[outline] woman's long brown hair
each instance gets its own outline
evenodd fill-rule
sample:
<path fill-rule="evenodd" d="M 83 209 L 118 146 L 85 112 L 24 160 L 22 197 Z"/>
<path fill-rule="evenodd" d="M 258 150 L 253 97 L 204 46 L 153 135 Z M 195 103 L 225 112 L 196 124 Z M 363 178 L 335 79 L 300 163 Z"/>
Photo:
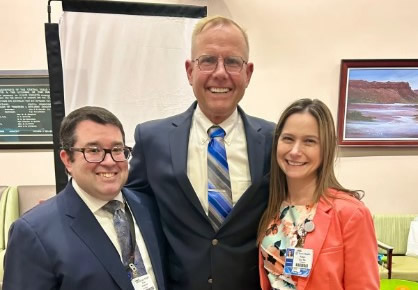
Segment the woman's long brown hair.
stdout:
<path fill-rule="evenodd" d="M 318 202 L 321 196 L 327 195 L 327 189 L 332 188 L 346 193 L 360 200 L 362 196 L 359 191 L 354 191 L 344 188 L 338 181 L 334 172 L 334 164 L 336 156 L 337 144 L 337 139 L 335 131 L 334 121 L 331 113 L 327 106 L 321 101 L 317 99 L 314 100 L 305 98 L 296 101 L 285 109 L 280 118 L 276 127 L 272 148 L 271 161 L 271 171 L 269 193 L 269 199 L 267 208 L 263 214 L 259 224 L 257 243 L 259 244 L 263 238 L 270 222 L 278 215 L 282 202 L 288 198 L 288 192 L 286 176 L 282 169 L 279 166 L 277 162 L 277 147 L 279 138 L 287 119 L 293 114 L 307 112 L 313 116 L 318 123 L 320 145 L 320 149 L 322 160 L 321 164 L 317 170 L 317 183 L 314 195 L 314 201 Z"/>

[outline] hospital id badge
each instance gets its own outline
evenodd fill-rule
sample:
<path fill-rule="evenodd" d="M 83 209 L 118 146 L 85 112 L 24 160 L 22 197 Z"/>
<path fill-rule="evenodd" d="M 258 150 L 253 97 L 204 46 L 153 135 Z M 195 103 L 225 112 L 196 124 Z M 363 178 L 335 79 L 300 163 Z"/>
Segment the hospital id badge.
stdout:
<path fill-rule="evenodd" d="M 153 283 L 149 274 L 144 275 L 133 279 L 131 281 L 135 290 L 154 290 L 156 289 Z"/>
<path fill-rule="evenodd" d="M 313 249 L 295 248 L 287 248 L 286 251 L 285 257 L 284 274 L 291 275 L 303 277 L 308 277 L 312 268 L 313 254 Z"/>

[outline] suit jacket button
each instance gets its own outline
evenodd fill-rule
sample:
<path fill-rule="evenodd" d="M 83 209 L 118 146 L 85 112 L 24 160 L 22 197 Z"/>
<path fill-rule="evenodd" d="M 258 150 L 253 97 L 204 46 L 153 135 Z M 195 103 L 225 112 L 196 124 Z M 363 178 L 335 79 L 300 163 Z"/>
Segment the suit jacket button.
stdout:
<path fill-rule="evenodd" d="M 218 244 L 218 240 L 217 239 L 213 239 L 212 241 L 212 245 L 215 246 Z"/>
<path fill-rule="evenodd" d="M 209 284 L 212 284 L 213 283 L 213 279 L 211 278 L 209 278 L 208 281 Z"/>

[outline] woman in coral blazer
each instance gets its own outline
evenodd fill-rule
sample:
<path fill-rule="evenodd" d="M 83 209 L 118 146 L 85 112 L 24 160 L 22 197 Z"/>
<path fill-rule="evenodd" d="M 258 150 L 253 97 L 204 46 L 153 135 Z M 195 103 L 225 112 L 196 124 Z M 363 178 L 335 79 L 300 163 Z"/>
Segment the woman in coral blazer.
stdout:
<path fill-rule="evenodd" d="M 272 155 L 269 204 L 260 222 L 258 238 L 259 248 L 259 271 L 262 290 L 286 290 L 290 289 L 307 290 L 379 290 L 379 278 L 377 260 L 377 244 L 371 213 L 360 200 L 360 192 L 348 190 L 340 185 L 334 174 L 334 163 L 336 147 L 335 127 L 331 113 L 325 104 L 318 100 L 301 99 L 290 105 L 283 113 L 277 125 L 274 139 Z M 294 256 L 296 251 L 301 252 L 302 260 Z"/>

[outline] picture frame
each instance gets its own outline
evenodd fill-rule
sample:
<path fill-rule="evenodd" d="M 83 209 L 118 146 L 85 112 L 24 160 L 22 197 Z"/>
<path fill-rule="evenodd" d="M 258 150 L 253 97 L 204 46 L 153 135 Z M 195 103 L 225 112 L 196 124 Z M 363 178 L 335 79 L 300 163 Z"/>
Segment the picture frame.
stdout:
<path fill-rule="evenodd" d="M 0 149 L 52 149 L 53 145 L 51 103 L 49 85 L 49 78 L 47 70 L 18 70 L 10 71 L 0 70 Z"/>
<path fill-rule="evenodd" d="M 387 60 L 341 60 L 340 86 L 337 127 L 339 146 L 347 146 L 368 147 L 375 146 L 398 147 L 418 147 L 418 59 L 389 59 Z"/>

